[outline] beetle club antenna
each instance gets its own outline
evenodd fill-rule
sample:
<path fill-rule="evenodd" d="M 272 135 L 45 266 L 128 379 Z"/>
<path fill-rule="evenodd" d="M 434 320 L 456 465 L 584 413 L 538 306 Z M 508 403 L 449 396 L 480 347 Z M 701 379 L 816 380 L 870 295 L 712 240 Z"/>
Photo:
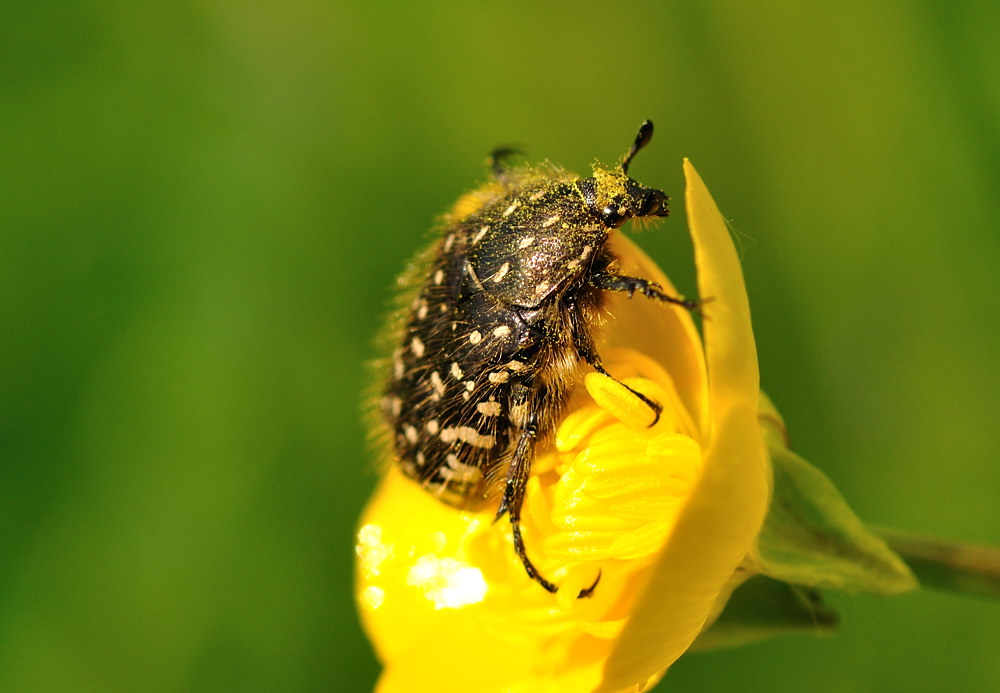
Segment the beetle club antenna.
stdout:
<path fill-rule="evenodd" d="M 634 141 L 621 166 L 622 172 L 627 174 L 630 163 L 636 154 L 650 142 L 653 132 L 653 122 L 647 119 L 641 125 Z"/>

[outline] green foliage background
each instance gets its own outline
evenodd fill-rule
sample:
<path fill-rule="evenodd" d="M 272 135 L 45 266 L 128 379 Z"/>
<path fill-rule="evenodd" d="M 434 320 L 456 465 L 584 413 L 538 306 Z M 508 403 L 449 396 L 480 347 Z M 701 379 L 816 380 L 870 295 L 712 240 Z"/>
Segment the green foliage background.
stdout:
<path fill-rule="evenodd" d="M 577 169 L 622 155 L 642 118 L 654 119 L 658 136 L 631 169 L 638 178 L 673 192 L 675 217 L 638 239 L 689 292 L 694 287 L 682 209 L 681 156 L 691 157 L 733 225 L 743 251 L 765 386 L 786 415 L 797 451 L 828 472 L 864 519 L 901 528 L 1000 544 L 998 441 L 1000 205 L 1000 7 L 996 2 L 642 2 L 506 3 L 208 0 L 154 3 L 11 1 L 0 10 L 0 691 L 369 691 L 378 669 L 353 612 L 351 593 L 353 524 L 375 480 L 358 412 L 363 366 L 394 276 L 419 245 L 434 216 L 484 176 L 484 155 L 497 144 L 514 144 Z M 1000 691 L 1000 604 L 925 592 L 894 598 L 833 595 L 844 625 L 833 639 L 792 639 L 682 659 L 662 687 L 681 691 Z"/>

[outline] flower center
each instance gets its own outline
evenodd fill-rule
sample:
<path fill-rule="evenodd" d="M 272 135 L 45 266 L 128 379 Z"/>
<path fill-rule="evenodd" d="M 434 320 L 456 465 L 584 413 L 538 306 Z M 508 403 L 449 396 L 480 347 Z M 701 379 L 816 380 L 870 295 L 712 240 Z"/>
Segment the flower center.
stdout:
<path fill-rule="evenodd" d="M 610 592 L 626 597 L 630 590 L 619 591 L 638 576 L 666 542 L 701 470 L 702 450 L 693 436 L 691 419 L 665 370 L 635 351 L 619 349 L 608 367 L 609 372 L 630 374 L 621 382 L 594 372 L 585 379 L 590 401 L 582 397 L 562 422 L 556 434 L 553 449 L 540 453 L 536 462 L 536 474 L 527 498 L 526 516 L 545 565 L 566 571 L 561 592 L 576 594 L 579 588 L 588 586 L 601 571 L 602 583 L 595 593 Z M 656 424 L 651 426 L 656 414 L 630 388 L 639 392 L 664 407 Z"/>

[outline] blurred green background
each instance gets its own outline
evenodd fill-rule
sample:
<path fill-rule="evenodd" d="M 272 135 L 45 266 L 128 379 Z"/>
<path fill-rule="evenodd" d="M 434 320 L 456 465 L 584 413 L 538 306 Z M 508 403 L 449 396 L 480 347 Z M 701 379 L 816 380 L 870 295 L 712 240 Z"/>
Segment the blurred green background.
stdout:
<path fill-rule="evenodd" d="M 353 524 L 374 482 L 358 410 L 364 362 L 394 278 L 437 214 L 484 176 L 484 157 L 495 145 L 512 143 L 578 170 L 623 154 L 643 118 L 657 122 L 657 136 L 631 169 L 636 178 L 673 192 L 675 217 L 638 240 L 691 293 L 694 287 L 682 208 L 681 156 L 691 157 L 733 225 L 745 262 L 765 387 L 785 413 L 797 450 L 828 473 L 867 521 L 1000 545 L 998 268 L 1000 264 L 1000 6 L 995 2 L 681 2 L 467 3 L 439 1 L 395 5 L 330 0 L 130 2 L 13 0 L 0 9 L 0 691 L 365 691 L 378 671 L 352 609 Z M 674 668 L 663 689 L 711 691 L 1000 691 L 1000 604 L 923 591 L 896 598 L 832 595 L 844 624 L 834 639 L 784 639 L 741 650 L 688 656 Z"/>

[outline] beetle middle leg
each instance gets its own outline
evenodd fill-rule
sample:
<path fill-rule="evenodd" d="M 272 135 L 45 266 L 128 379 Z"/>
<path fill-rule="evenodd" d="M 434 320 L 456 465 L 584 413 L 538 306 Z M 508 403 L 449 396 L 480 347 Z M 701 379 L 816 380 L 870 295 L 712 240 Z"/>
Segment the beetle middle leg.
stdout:
<path fill-rule="evenodd" d="M 662 411 L 662 406 L 642 393 L 630 387 L 613 376 L 604 368 L 600 357 L 596 350 L 588 330 L 579 321 L 573 320 L 572 325 L 574 343 L 578 356 L 592 367 L 595 371 L 612 379 L 624 387 L 649 407 L 654 414 L 654 418 L 649 427 L 655 426 L 658 422 Z M 578 311 L 573 310 L 570 315 L 577 315 Z"/>

